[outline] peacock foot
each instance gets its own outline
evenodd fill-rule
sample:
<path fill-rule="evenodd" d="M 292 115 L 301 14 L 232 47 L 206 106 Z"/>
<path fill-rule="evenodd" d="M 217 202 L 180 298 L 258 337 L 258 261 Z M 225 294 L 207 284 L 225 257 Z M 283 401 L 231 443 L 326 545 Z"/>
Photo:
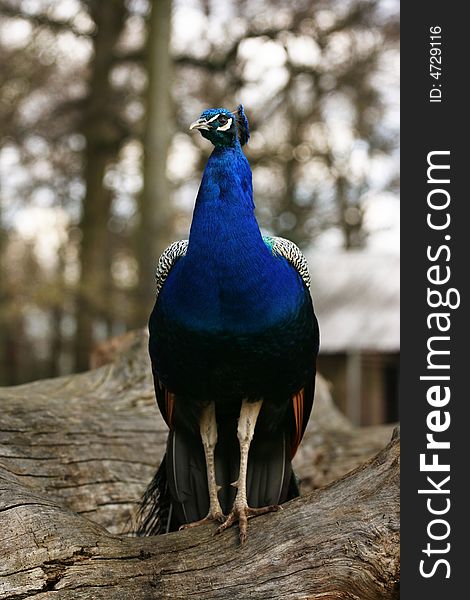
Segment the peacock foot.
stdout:
<path fill-rule="evenodd" d="M 217 522 L 218 523 L 222 523 L 226 518 L 221 509 L 214 509 L 214 510 L 210 509 L 206 517 L 202 519 L 189 523 L 181 525 L 178 530 L 188 529 L 209 523 Z"/>
<path fill-rule="evenodd" d="M 253 508 L 249 507 L 246 501 L 236 501 L 231 511 L 223 523 L 217 528 L 216 533 L 220 533 L 233 525 L 237 520 L 239 524 L 239 538 L 242 545 L 246 542 L 247 537 L 248 519 L 254 517 L 271 512 L 278 511 L 281 507 L 278 505 L 273 505 L 257 508 Z"/>

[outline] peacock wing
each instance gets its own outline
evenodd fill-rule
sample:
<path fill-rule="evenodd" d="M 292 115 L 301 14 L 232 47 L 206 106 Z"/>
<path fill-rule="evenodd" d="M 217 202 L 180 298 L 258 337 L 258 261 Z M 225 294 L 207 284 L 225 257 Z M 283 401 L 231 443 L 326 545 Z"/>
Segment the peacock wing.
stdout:
<path fill-rule="evenodd" d="M 186 254 L 189 241 L 185 239 L 174 242 L 171 244 L 164 250 L 159 259 L 155 275 L 156 283 L 156 296 L 157 298 L 172 268 L 178 259 L 182 257 Z"/>
<path fill-rule="evenodd" d="M 152 357 L 156 354 L 152 350 L 153 346 L 156 342 L 151 320 L 149 325 L 150 335 L 149 346 L 152 363 L 152 370 L 157 403 L 160 411 L 169 428 L 173 429 L 173 419 L 174 413 L 175 395 L 167 389 L 160 379 L 157 372 L 157 368 Z M 165 249 L 159 259 L 155 275 L 156 283 L 156 296 L 157 298 L 171 270 L 176 262 L 187 253 L 188 240 L 180 240 L 173 243 Z"/>
<path fill-rule="evenodd" d="M 281 237 L 263 236 L 263 240 L 274 256 L 284 257 L 296 270 L 299 274 L 304 282 L 306 287 L 310 288 L 311 281 L 309 272 L 308 263 L 305 257 L 297 245 L 291 241 Z"/>
<path fill-rule="evenodd" d="M 315 385 L 315 374 L 311 381 L 297 393 L 292 396 L 289 408 L 289 422 L 291 434 L 291 459 L 293 459 L 301 442 L 307 426 L 313 406 Z"/>

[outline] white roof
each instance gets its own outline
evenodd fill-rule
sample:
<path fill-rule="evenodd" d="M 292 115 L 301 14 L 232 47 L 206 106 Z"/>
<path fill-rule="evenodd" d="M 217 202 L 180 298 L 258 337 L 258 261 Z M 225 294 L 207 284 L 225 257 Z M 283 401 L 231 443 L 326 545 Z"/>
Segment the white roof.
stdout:
<path fill-rule="evenodd" d="M 305 252 L 309 265 L 312 281 L 311 290 L 321 335 L 321 352 L 333 353 L 351 350 L 394 352 L 399 351 L 400 317 L 399 312 L 400 290 L 400 256 L 383 254 L 379 255 L 365 251 L 334 251 L 328 253 L 316 250 Z"/>

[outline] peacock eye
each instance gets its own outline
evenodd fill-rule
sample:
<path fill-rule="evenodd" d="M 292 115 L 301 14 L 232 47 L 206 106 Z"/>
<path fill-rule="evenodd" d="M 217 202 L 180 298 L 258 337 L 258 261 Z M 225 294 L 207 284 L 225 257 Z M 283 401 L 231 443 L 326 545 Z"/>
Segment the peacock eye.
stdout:
<path fill-rule="evenodd" d="M 226 124 L 228 121 L 228 117 L 224 115 L 220 115 L 218 119 L 218 122 L 222 125 Z"/>

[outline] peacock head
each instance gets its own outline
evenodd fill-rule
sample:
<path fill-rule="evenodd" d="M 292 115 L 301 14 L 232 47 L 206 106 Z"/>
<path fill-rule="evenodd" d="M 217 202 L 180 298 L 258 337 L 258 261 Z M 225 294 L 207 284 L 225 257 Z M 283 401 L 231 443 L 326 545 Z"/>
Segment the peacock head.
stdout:
<path fill-rule="evenodd" d="M 234 146 L 238 138 L 240 145 L 246 144 L 250 136 L 248 120 L 245 115 L 243 105 L 240 104 L 236 110 L 232 112 L 224 108 L 214 108 L 205 110 L 198 119 L 190 125 L 190 130 L 199 130 L 204 138 L 208 139 L 216 146 Z"/>

